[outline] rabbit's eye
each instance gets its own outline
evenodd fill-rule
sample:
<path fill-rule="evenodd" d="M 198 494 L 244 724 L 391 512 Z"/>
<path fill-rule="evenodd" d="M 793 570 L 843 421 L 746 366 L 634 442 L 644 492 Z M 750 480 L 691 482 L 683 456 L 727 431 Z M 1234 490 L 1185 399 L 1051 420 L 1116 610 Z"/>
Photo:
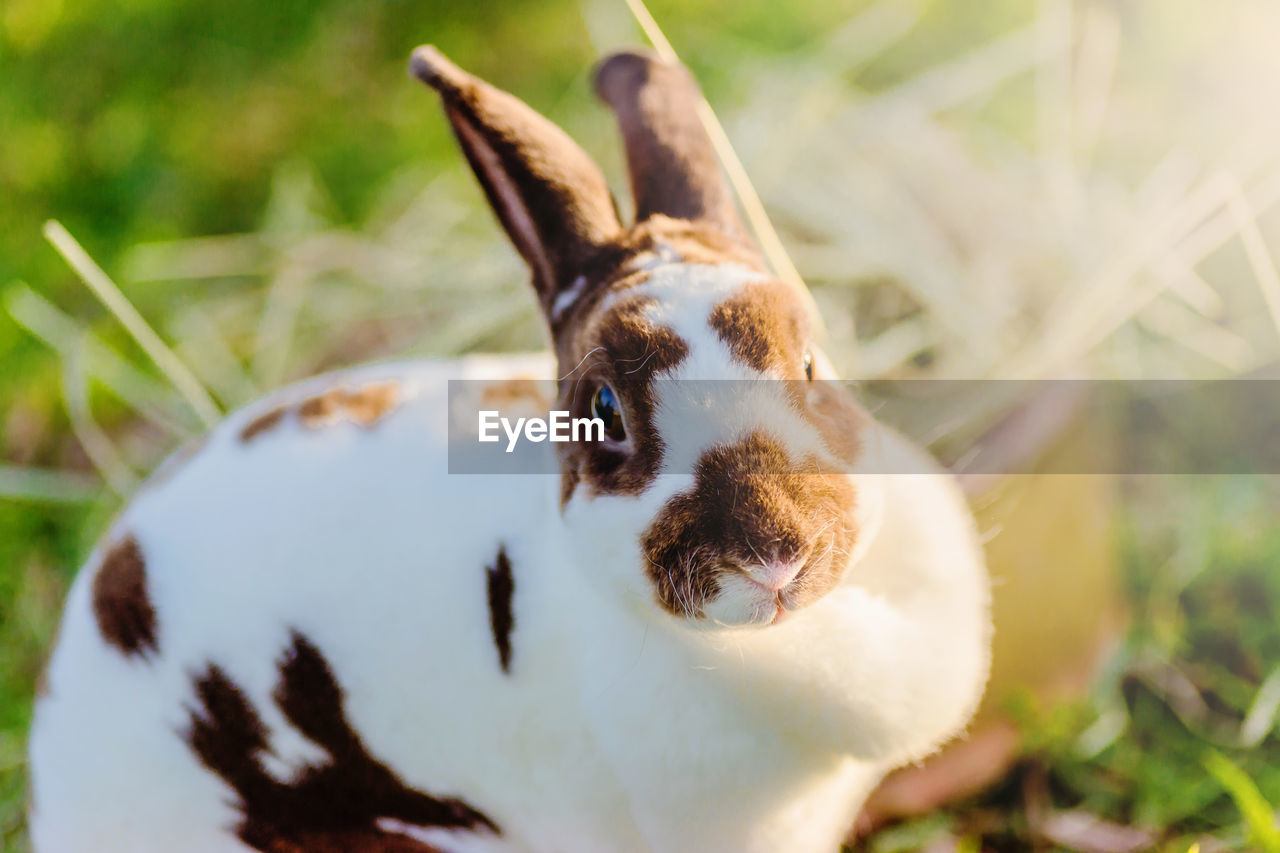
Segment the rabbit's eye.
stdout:
<path fill-rule="evenodd" d="M 813 381 L 813 362 L 811 352 L 805 351 L 803 358 L 803 364 L 806 377 L 809 382 Z"/>
<path fill-rule="evenodd" d="M 626 439 L 626 434 L 620 407 L 614 393 L 608 385 L 601 385 L 594 395 L 592 402 L 592 416 L 601 419 L 605 425 L 605 433 L 610 439 L 620 442 Z"/>

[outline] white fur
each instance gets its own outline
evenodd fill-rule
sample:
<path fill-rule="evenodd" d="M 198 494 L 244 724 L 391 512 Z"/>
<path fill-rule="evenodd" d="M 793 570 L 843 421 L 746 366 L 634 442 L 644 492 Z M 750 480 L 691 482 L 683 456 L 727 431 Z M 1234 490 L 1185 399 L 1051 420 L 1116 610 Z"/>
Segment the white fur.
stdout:
<path fill-rule="evenodd" d="M 659 397 L 658 428 L 670 450 L 667 471 L 639 497 L 575 498 L 560 512 L 558 476 L 450 476 L 445 459 L 447 379 L 554 374 L 546 357 L 493 357 L 368 367 L 311 380 L 228 418 L 197 455 L 163 482 L 143 489 L 112 529 L 135 536 L 143 552 L 158 623 L 158 654 L 147 661 L 125 657 L 102 641 L 90 607 L 96 554 L 74 585 L 32 733 L 33 838 L 39 853 L 245 850 L 229 829 L 238 819 L 231 794 L 178 737 L 193 702 L 191 675 L 213 662 L 244 688 L 281 751 L 270 767 L 282 779 L 318 749 L 291 730 L 270 699 L 290 629 L 302 631 L 326 656 L 345 692 L 347 714 L 371 752 L 410 785 L 438 796 L 459 796 L 495 820 L 504 834 L 451 833 L 383 820 L 384 828 L 459 851 L 832 851 L 850 827 L 862 799 L 888 769 L 927 754 L 962 727 L 978 701 L 987 670 L 987 585 L 971 517 L 952 479 L 887 429 L 867 434 L 864 473 L 854 473 L 861 533 L 850 570 L 833 593 L 764 629 L 707 630 L 659 610 L 642 569 L 638 537 L 668 498 L 691 485 L 686 464 L 704 448 L 754 425 L 798 443 L 812 440 L 784 404 L 764 424 L 722 399 L 723 420 L 690 415 L 704 400 Z M 746 280 L 739 270 L 654 269 L 655 321 L 673 326 L 691 345 L 677 377 L 749 377 L 705 323 L 711 307 Z M 401 405 L 369 430 L 347 422 L 309 431 L 290 417 L 245 445 L 237 434 L 255 417 L 284 401 L 302 399 L 323 388 L 387 379 L 404 383 Z M 501 672 L 490 631 L 484 584 L 500 543 L 510 557 L 515 583 L 511 673 Z"/>

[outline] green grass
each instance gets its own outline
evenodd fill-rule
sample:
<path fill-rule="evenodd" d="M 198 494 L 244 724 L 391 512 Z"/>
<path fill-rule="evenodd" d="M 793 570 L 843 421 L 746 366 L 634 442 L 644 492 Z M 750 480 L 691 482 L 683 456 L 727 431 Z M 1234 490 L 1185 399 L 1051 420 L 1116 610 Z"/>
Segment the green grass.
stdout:
<path fill-rule="evenodd" d="M 0 11 L 0 199 L 0 290 L 23 280 L 153 377 L 146 361 L 39 235 L 44 219 L 58 217 L 110 273 L 120 274 L 137 244 L 210 234 L 254 232 L 279 243 L 316 228 L 375 230 L 397 194 L 459 167 L 459 157 L 431 98 L 403 74 L 410 47 L 429 39 L 493 82 L 516 90 L 580 137 L 613 139 L 606 116 L 592 103 L 585 75 L 596 54 L 591 38 L 626 26 L 607 3 L 535 2 L 484 3 L 231 0 L 217 5 L 136 0 L 11 0 Z M 1044 813 L 1073 809 L 1150 833 L 1160 850 L 1273 850 L 1274 810 L 1280 803 L 1280 740 L 1274 733 L 1280 674 L 1280 485 L 1275 478 L 1152 478 L 1128 482 L 1115 527 L 1131 624 L 1089 697 L 1075 704 L 1047 709 L 1028 699 L 1012 708 L 1022 730 L 1025 757 L 993 790 L 944 812 L 883 831 L 860 845 L 872 851 L 913 850 L 949 837 L 963 850 L 1065 850 L 1045 834 Z M 107 496 L 88 504 L 0 500 L 0 849 L 23 850 L 24 746 L 33 690 L 74 571 L 119 506 Z M 795 54 L 867 3 L 790 3 L 782 16 L 775 0 L 663 0 L 651 6 L 717 103 L 733 108 L 737 66 Z M 0 462 L 90 472 L 63 408 L 59 359 L 0 311 Z M 891 86 L 919 68 L 1029 21 L 1027 5 L 1004 0 L 982 6 L 938 0 L 897 49 L 857 69 L 858 83 L 872 89 Z M 142 468 L 177 440 L 148 427 L 99 385 L 93 392 L 94 412 Z M 169 340 L 196 284 L 124 280 L 129 297 Z M 200 296 L 258 304 L 264 283 L 244 276 L 201 282 Z M 999 125 L 1026 126 L 1026 110 L 1010 97 L 983 105 Z M 479 239 L 500 253 L 498 233 L 481 214 Z M 252 329 L 230 342 L 247 361 Z M 482 347 L 514 339 L 490 334 L 467 342 Z M 592 147 L 616 176 L 619 157 Z M 318 340 L 328 329 L 303 330 Z"/>
<path fill-rule="evenodd" d="M 1256 743 L 1241 734 L 1262 684 L 1280 663 L 1280 634 L 1274 617 L 1280 604 L 1280 533 L 1273 519 L 1280 504 L 1280 485 L 1274 478 L 1156 477 L 1130 486 L 1121 535 L 1131 626 L 1088 700 L 1050 709 L 1029 701 L 1014 709 L 1023 736 L 1024 756 L 1003 781 L 979 797 L 937 814 L 883 832 L 863 845 L 869 851 L 917 849 L 943 838 L 980 840 L 983 850 L 1079 849 L 1052 844 L 1035 830 L 1046 810 L 1079 810 L 1109 822 L 1148 831 L 1155 849 L 1183 853 L 1199 842 L 1203 850 L 1271 851 L 1278 838 L 1274 812 L 1280 800 L 1280 740 L 1275 733 L 1275 706 L 1269 710 Z"/>

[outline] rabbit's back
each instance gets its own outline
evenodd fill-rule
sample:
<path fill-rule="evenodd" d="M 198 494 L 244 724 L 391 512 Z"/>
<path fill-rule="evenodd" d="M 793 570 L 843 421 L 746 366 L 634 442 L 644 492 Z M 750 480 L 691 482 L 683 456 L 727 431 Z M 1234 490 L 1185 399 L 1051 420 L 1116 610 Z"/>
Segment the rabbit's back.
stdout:
<path fill-rule="evenodd" d="M 554 476 L 448 477 L 446 452 L 448 377 L 509 377 L 496 391 L 534 404 L 546 363 L 530 357 L 382 366 L 333 374 L 286 389 L 229 418 L 195 452 L 173 459 L 135 498 L 90 558 L 72 593 L 33 729 L 33 830 L 39 850 L 239 850 L 238 831 L 254 841 L 276 835 L 319 850 L 306 825 L 289 826 L 290 814 L 333 814 L 325 839 L 350 831 L 343 849 L 366 849 L 363 833 L 424 841 L 448 831 L 451 849 L 491 849 L 502 840 L 500 820 L 522 803 L 544 760 L 521 747 L 532 742 L 571 757 L 576 743 L 555 744 L 571 715 L 563 657 L 523 653 L 532 645 L 555 645 L 556 627 L 532 601 L 554 594 L 562 614 L 568 592 L 543 562 L 548 543 L 533 536 L 554 509 Z M 578 756 L 558 767 L 590 766 L 590 756 Z"/>

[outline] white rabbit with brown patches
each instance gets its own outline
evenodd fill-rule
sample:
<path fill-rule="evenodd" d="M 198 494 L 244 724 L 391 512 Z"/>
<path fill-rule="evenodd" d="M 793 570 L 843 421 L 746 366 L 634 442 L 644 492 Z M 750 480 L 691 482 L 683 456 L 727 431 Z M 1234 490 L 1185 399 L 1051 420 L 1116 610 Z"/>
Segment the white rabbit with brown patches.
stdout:
<path fill-rule="evenodd" d="M 531 268 L 554 354 L 403 363 L 345 371 L 287 388 L 227 419 L 196 452 L 137 494 L 76 580 L 31 733 L 32 831 L 37 853 L 137 851 L 829 851 L 837 848 L 868 791 L 887 770 L 926 755 L 962 728 L 978 701 L 988 668 L 987 584 L 972 520 L 951 478 L 856 406 L 810 338 L 804 296 L 770 276 L 744 233 L 695 114 L 696 89 L 685 71 L 633 52 L 613 56 L 597 70 L 597 91 L 616 112 L 627 150 L 637 221 L 624 227 L 598 167 L 566 135 L 520 102 L 421 47 L 412 70 L 440 93 L 458 139 L 503 226 Z M 449 474 L 448 379 L 497 379 L 482 393 L 490 406 L 564 410 L 603 421 L 604 439 L 536 446 L 554 476 Z"/>

